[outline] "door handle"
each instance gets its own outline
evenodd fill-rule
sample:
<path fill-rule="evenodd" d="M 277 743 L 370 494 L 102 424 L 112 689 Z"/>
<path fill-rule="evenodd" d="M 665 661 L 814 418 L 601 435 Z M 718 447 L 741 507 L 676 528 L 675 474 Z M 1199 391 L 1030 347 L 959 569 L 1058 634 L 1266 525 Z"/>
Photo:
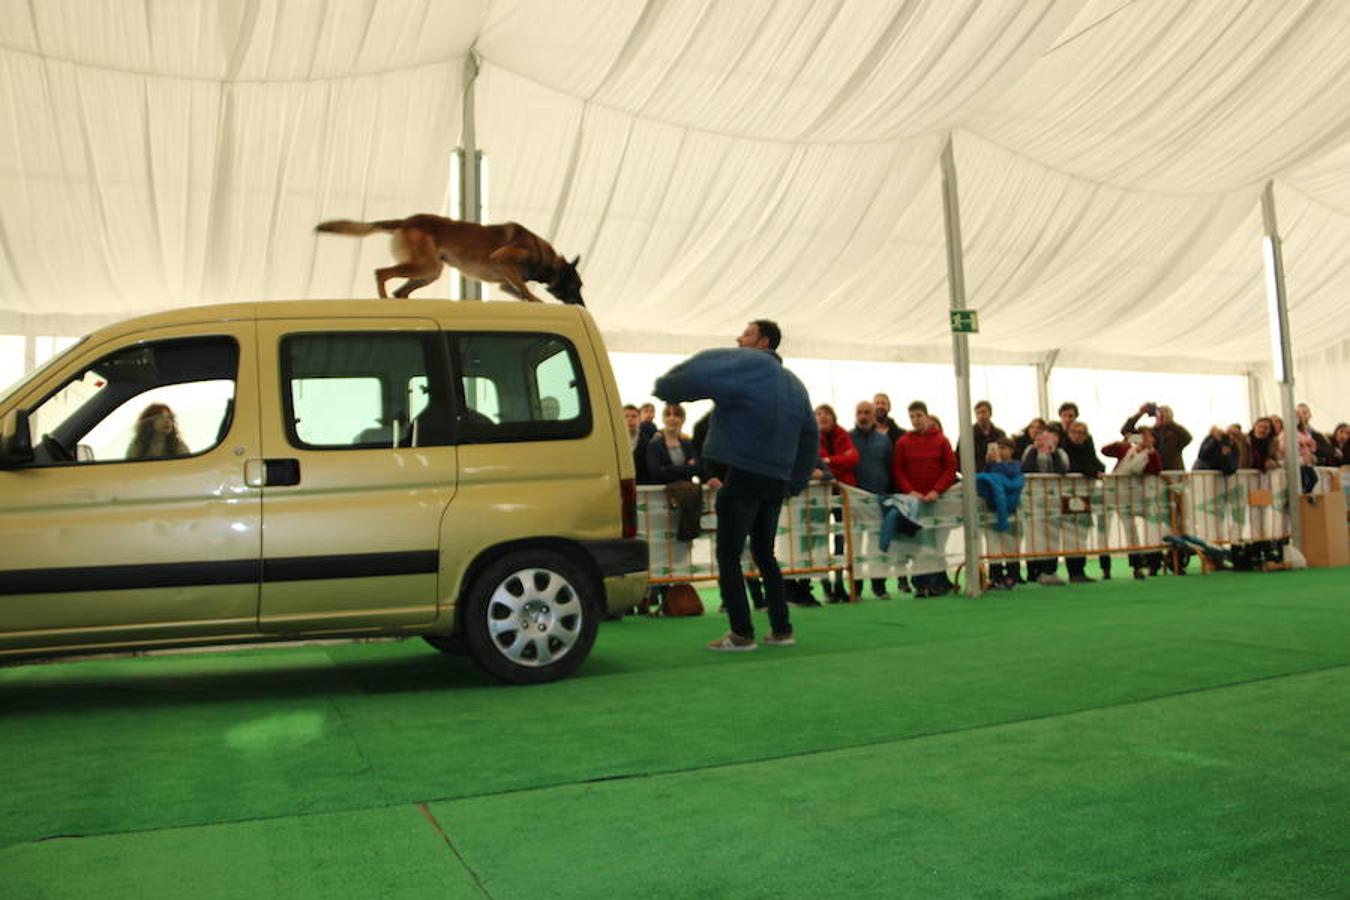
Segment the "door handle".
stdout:
<path fill-rule="evenodd" d="M 300 484 L 300 470 L 298 458 L 278 458 L 276 459 L 253 459 L 245 461 L 245 484 L 250 487 L 277 486 L 291 486 Z"/>

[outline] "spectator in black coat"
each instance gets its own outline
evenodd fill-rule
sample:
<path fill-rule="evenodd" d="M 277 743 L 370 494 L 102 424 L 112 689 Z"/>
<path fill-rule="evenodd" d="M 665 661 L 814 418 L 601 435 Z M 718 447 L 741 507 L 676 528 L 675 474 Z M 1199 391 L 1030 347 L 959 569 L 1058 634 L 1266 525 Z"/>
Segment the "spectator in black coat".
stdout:
<path fill-rule="evenodd" d="M 1239 449 L 1229 433 L 1215 426 L 1211 428 L 1209 433 L 1201 443 L 1193 471 L 1216 471 L 1226 475 L 1235 473 L 1239 467 L 1240 457 Z"/>
<path fill-rule="evenodd" d="M 1035 443 L 1036 437 L 1047 427 L 1044 418 L 1036 417 L 1029 421 L 1023 431 L 1014 435 L 1014 455 L 1019 461 L 1025 456 L 1027 449 Z"/>
<path fill-rule="evenodd" d="M 635 465 L 636 479 L 639 484 L 647 483 L 646 444 L 650 438 L 643 435 L 640 426 L 640 412 L 637 406 L 627 403 L 624 407 L 624 415 L 630 446 Z"/>
<path fill-rule="evenodd" d="M 675 403 L 666 405 L 663 411 L 663 420 L 665 428 L 646 444 L 647 484 L 669 484 L 676 481 L 691 480 L 699 474 L 698 461 L 693 442 L 682 433 L 686 415 L 682 405 Z"/>
<path fill-rule="evenodd" d="M 644 403 L 640 409 L 640 430 L 643 435 L 643 441 L 644 445 L 648 441 L 655 436 L 659 429 L 655 421 L 656 413 L 654 404 L 650 403 Z"/>
<path fill-rule="evenodd" d="M 1075 405 L 1073 417 L 1065 427 L 1061 408 L 1061 425 L 1066 428 L 1067 437 L 1062 447 L 1069 460 L 1069 472 L 1095 479 L 1101 477 L 1106 467 L 1096 452 L 1093 439 L 1085 423 L 1078 420 Z M 1070 583 L 1085 583 L 1095 581 L 1085 572 L 1086 556 L 1065 556 L 1066 566 Z M 1109 555 L 1103 554 L 1099 558 L 1104 578 L 1109 579 L 1111 563 Z M 1080 540 L 1086 537 L 1084 528 L 1079 527 L 1078 534 Z M 1076 524 L 1081 525 L 1088 520 L 1084 518 Z"/>
<path fill-rule="evenodd" d="M 988 465 L 989 447 L 1000 439 L 1006 437 L 1006 433 L 992 422 L 992 406 L 988 400 L 981 400 L 974 405 L 975 420 L 973 426 L 976 472 L 985 472 Z M 959 442 L 955 450 L 959 467 L 961 458 Z"/>
<path fill-rule="evenodd" d="M 1344 423 L 1340 423 L 1336 427 L 1333 433 L 1332 441 L 1334 445 L 1340 453 L 1342 465 L 1350 465 L 1350 424 Z"/>

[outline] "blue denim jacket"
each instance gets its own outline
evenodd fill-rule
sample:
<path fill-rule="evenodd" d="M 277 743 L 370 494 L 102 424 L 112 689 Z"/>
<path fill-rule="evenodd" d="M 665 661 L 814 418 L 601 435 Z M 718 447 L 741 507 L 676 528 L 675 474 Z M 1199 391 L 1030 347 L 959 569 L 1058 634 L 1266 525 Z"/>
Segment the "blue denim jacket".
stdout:
<path fill-rule="evenodd" d="M 701 351 L 657 379 L 653 394 L 669 403 L 711 398 L 716 403 L 703 453 L 709 458 L 733 467 L 788 482 L 789 493 L 799 493 L 807 484 L 818 457 L 818 429 L 807 392 L 798 378 L 785 368 L 775 352 L 746 348 L 726 348 Z"/>

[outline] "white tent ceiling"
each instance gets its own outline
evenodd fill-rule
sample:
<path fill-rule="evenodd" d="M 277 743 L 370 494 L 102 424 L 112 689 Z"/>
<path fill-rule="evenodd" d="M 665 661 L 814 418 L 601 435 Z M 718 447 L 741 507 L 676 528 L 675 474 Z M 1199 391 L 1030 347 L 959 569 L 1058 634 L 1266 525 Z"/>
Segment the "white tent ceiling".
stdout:
<path fill-rule="evenodd" d="M 374 296 L 372 269 L 388 258 L 385 243 L 313 235 L 321 218 L 385 218 L 446 209 L 451 149 L 459 142 L 465 54 L 477 54 L 477 134 L 490 166 L 490 219 L 520 221 L 582 259 L 588 304 L 616 350 L 683 350 L 725 342 L 750 317 L 778 318 L 793 354 L 865 359 L 947 360 L 950 349 L 938 155 L 951 133 L 959 172 L 968 302 L 982 314 L 975 361 L 1030 361 L 1055 348 L 1066 365 L 1240 371 L 1270 356 L 1261 257 L 1260 190 L 1273 178 L 1284 241 L 1295 351 L 1322 364 L 1350 361 L 1350 3 L 1277 0 L 1020 0 L 203 0 L 0 0 L 0 332 L 72 334 L 117 317 L 186 304 L 260 298 Z M 449 278 L 419 295 L 447 295 Z"/>

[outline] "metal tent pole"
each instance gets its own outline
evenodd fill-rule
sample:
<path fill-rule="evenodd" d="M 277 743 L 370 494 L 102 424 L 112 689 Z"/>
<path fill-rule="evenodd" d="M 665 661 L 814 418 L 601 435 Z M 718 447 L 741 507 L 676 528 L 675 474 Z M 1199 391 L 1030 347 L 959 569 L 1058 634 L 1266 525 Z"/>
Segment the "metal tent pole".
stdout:
<path fill-rule="evenodd" d="M 1276 379 L 1280 385 L 1282 416 L 1284 421 L 1286 490 L 1290 522 L 1291 542 L 1303 550 L 1300 514 L 1300 500 L 1301 490 L 1297 436 L 1298 421 L 1295 407 L 1293 361 L 1286 290 L 1282 254 L 1282 243 L 1279 236 L 1272 181 L 1267 181 L 1262 196 L 1262 208 L 1265 236 L 1263 241 L 1264 263 L 1272 342 L 1272 359 Z"/>
<path fill-rule="evenodd" d="M 975 598 L 981 594 L 981 580 L 979 574 L 979 559 L 980 555 L 975 478 L 976 473 L 970 385 L 970 366 L 967 334 L 953 327 L 953 359 L 956 379 L 960 434 L 960 468 L 963 474 L 962 491 L 966 580 L 965 595 Z M 953 325 L 960 316 L 955 313 L 966 309 L 966 304 L 956 167 L 954 157 L 953 137 L 950 132 L 941 157 L 943 200 L 949 284 Z"/>
<path fill-rule="evenodd" d="M 1049 380 L 1058 356 L 1059 350 L 1048 351 L 1044 360 L 1036 363 L 1036 368 L 1039 415 L 1048 422 L 1051 417 L 1049 394 Z"/>
<path fill-rule="evenodd" d="M 1249 412 L 1247 422 L 1254 423 L 1256 419 L 1262 415 L 1260 411 L 1263 404 L 1259 376 L 1255 371 L 1248 370 L 1246 376 Z"/>
<path fill-rule="evenodd" d="M 465 56 L 463 83 L 461 145 L 458 151 L 461 155 L 459 169 L 460 177 L 461 217 L 464 221 L 481 222 L 481 157 L 476 144 L 475 100 L 475 86 L 479 68 L 478 58 L 471 49 Z M 482 286 L 477 280 L 468 278 L 460 274 L 461 296 L 467 300 L 482 300 Z"/>

